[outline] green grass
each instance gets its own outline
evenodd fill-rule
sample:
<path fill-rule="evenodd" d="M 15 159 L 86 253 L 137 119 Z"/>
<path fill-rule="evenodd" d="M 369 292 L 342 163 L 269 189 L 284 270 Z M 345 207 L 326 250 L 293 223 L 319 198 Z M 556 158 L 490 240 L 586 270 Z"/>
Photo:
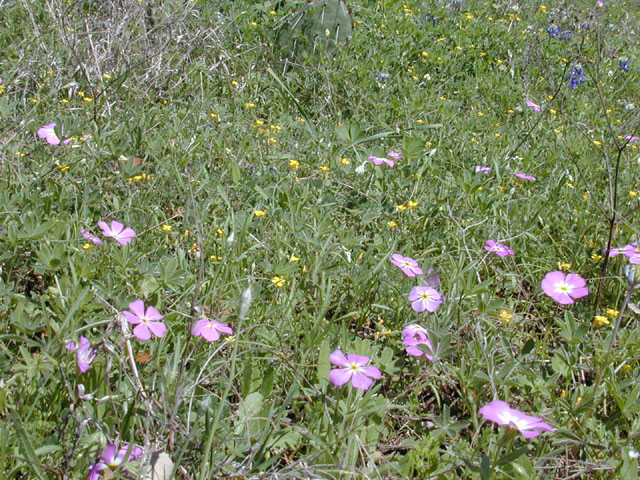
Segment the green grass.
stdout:
<path fill-rule="evenodd" d="M 635 292 L 623 273 L 626 257 L 607 258 L 604 248 L 624 246 L 638 239 L 638 143 L 628 143 L 623 135 L 640 135 L 637 27 L 640 13 L 634 2 L 551 2 L 545 3 L 400 1 L 348 2 L 353 29 L 351 38 L 328 50 L 304 51 L 285 63 L 277 47 L 278 32 L 305 6 L 299 1 L 8 1 L 0 9 L 0 156 L 2 175 L 0 193 L 0 467 L 6 478 L 84 478 L 108 443 L 143 446 L 145 457 L 126 466 L 142 479 L 152 452 L 166 452 L 175 464 L 174 478 L 479 478 L 636 478 L 640 428 L 637 380 L 640 343 Z M 439 274 L 445 302 L 432 314 L 413 312 L 406 296 L 422 280 L 407 278 L 389 262 L 393 252 L 408 255 Z M 329 354 L 336 349 L 370 357 L 383 376 L 366 392 L 329 383 Z M 496 398 L 550 423 L 556 430 L 531 440 L 485 421 L 477 410 Z M 169 329 L 164 338 L 140 341 L 124 333 L 119 316 L 137 298 L 160 310 Z M 542 292 L 541 279 L 560 265 L 586 279 L 591 294 L 572 305 L 561 306 Z M 406 356 L 400 331 L 409 323 L 421 323 L 438 349 L 435 361 Z M 190 332 L 202 315 L 230 324 L 235 337 L 210 343 Z M 88 372 L 80 373 L 66 342 L 86 336 L 99 353 Z M 138 233 L 127 247 L 101 236 L 96 222 L 118 220 Z M 39 127 L 56 121 L 60 138 L 74 137 L 70 145 L 51 146 L 35 135 Z M 366 162 L 369 155 L 385 156 L 390 149 L 404 152 L 393 169 Z M 483 249 L 488 238 L 505 242 L 516 254 L 502 258 Z M 567 77 L 581 64 L 586 82 L 571 90 Z M 102 246 L 84 242 L 82 228 L 103 238 Z M 476 174 L 475 165 L 491 166 L 490 175 Z M 532 174 L 536 181 L 518 180 L 512 172 Z M 595 325 L 594 316 L 607 316 L 610 325 Z M 527 99 L 541 105 L 540 113 L 526 106 Z M 630 59 L 630 72 L 620 69 L 620 60 Z M 553 38 L 546 31 L 552 25 L 561 32 Z"/>

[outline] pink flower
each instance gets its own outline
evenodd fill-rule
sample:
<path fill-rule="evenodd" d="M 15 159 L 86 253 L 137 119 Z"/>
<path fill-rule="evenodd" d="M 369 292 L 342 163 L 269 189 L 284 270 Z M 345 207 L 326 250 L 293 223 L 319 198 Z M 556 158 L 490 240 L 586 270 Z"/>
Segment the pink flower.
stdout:
<path fill-rule="evenodd" d="M 635 142 L 640 140 L 640 137 L 628 135 L 626 135 L 625 134 L 624 139 L 628 140 L 629 143 Z"/>
<path fill-rule="evenodd" d="M 525 438 L 533 438 L 539 436 L 542 431 L 554 432 L 553 428 L 538 417 L 530 416 L 510 407 L 505 401 L 496 400 L 479 409 L 479 413 L 487 420 L 491 421 L 499 425 L 508 426 L 519 431 Z"/>
<path fill-rule="evenodd" d="M 541 106 L 529 100 L 527 100 L 526 103 L 527 107 L 531 107 L 535 110 L 534 111 L 538 112 L 541 110 Z"/>
<path fill-rule="evenodd" d="M 476 165 L 475 168 L 475 172 L 478 173 L 482 173 L 486 175 L 488 175 L 492 170 L 492 168 L 488 166 Z"/>
<path fill-rule="evenodd" d="M 99 460 L 90 467 L 90 473 L 87 480 L 98 480 L 100 477 L 100 472 L 107 470 L 113 471 L 117 469 L 125 463 L 134 461 L 143 456 L 143 451 L 141 447 L 137 446 L 132 447 L 127 460 L 125 458 L 129 449 L 129 445 L 125 444 L 119 449 L 113 444 L 109 444 L 103 452 Z M 113 476 L 112 474 L 109 478 Z"/>
<path fill-rule="evenodd" d="M 106 237 L 111 237 L 119 243 L 125 245 L 131 242 L 134 236 L 136 238 L 136 232 L 132 229 L 127 227 L 125 228 L 123 224 L 114 220 L 109 227 L 104 221 L 98 222 L 98 226 L 102 229 L 102 234 Z"/>
<path fill-rule="evenodd" d="M 387 156 L 392 159 L 397 160 L 401 159 L 403 155 L 402 152 L 391 151 L 387 153 Z"/>
<path fill-rule="evenodd" d="M 134 336 L 140 340 L 148 340 L 152 338 L 152 334 L 160 338 L 164 336 L 167 330 L 165 323 L 159 321 L 164 317 L 154 307 L 150 306 L 145 310 L 145 306 L 143 300 L 135 300 L 128 305 L 131 311 L 124 311 L 123 314 L 129 323 L 136 326 L 133 330 Z"/>
<path fill-rule="evenodd" d="M 409 277 L 414 277 L 417 275 L 422 275 L 423 272 L 419 265 L 415 260 L 410 257 L 406 257 L 396 253 L 392 255 L 391 260 L 390 260 L 392 264 L 400 268 L 405 275 Z"/>
<path fill-rule="evenodd" d="M 417 324 L 409 324 L 403 328 L 402 333 L 403 337 L 407 337 L 419 335 L 417 334 L 422 333 L 426 334 L 427 330 L 423 327 Z"/>
<path fill-rule="evenodd" d="M 38 129 L 37 134 L 39 138 L 43 138 L 51 145 L 60 145 L 60 140 L 55 131 L 56 123 L 52 122 Z M 71 139 L 70 138 L 63 141 L 63 144 L 69 144 Z"/>
<path fill-rule="evenodd" d="M 491 239 L 490 239 L 484 247 L 487 251 L 495 253 L 501 257 L 509 256 L 514 254 L 514 251 L 505 245 L 497 242 Z"/>
<path fill-rule="evenodd" d="M 524 173 L 518 172 L 512 172 L 512 174 L 518 178 L 530 181 L 532 181 L 536 180 L 536 177 Z"/>
<path fill-rule="evenodd" d="M 83 229 L 81 229 L 81 233 L 84 239 L 88 240 L 97 245 L 102 244 L 102 242 L 97 236 L 90 232 Z"/>
<path fill-rule="evenodd" d="M 390 167 L 394 167 L 395 163 L 394 160 L 391 160 L 386 158 L 382 158 L 374 156 L 369 156 L 367 160 L 372 162 L 376 165 L 381 165 L 385 163 Z"/>
<path fill-rule="evenodd" d="M 195 336 L 201 336 L 209 342 L 216 341 L 220 338 L 220 334 L 233 335 L 233 330 L 226 324 L 207 318 L 201 318 L 194 326 L 191 333 Z"/>
<path fill-rule="evenodd" d="M 420 313 L 426 310 L 432 313 L 436 311 L 443 300 L 442 295 L 435 289 L 429 286 L 418 286 L 412 288 L 408 298 L 414 311 Z"/>
<path fill-rule="evenodd" d="M 74 341 L 72 341 L 66 344 L 65 348 L 71 351 L 75 351 L 77 356 L 77 362 L 79 370 L 83 373 L 89 370 L 91 364 L 97 355 L 97 350 L 93 349 L 88 339 L 81 335 L 77 346 Z"/>
<path fill-rule="evenodd" d="M 368 390 L 373 383 L 373 379 L 381 379 L 381 373 L 378 368 L 371 366 L 366 366 L 370 361 L 369 357 L 352 354 L 345 356 L 340 349 L 336 349 L 329 356 L 331 363 L 337 366 L 345 368 L 334 369 L 329 372 L 329 378 L 332 384 L 337 386 L 341 386 L 351 381 L 353 387 L 359 389 Z"/>
<path fill-rule="evenodd" d="M 574 299 L 580 298 L 586 296 L 589 292 L 584 279 L 576 274 L 570 274 L 566 275 L 560 271 L 548 272 L 543 280 L 541 285 L 544 292 L 559 303 L 565 305 L 574 303 Z"/>
<path fill-rule="evenodd" d="M 433 355 L 434 351 L 426 330 L 418 325 L 411 325 L 403 329 L 403 334 L 406 332 L 410 334 L 404 334 L 403 344 L 406 345 L 405 352 L 411 356 L 425 356 L 429 361 L 433 360 L 433 356 L 427 353 L 418 347 L 418 345 L 425 345 Z M 407 328 L 412 326 L 412 329 Z"/>
<path fill-rule="evenodd" d="M 620 254 L 624 254 L 625 256 L 629 256 L 636 248 L 637 244 L 634 242 L 630 244 L 623 247 L 610 248 L 609 253 L 609 257 L 614 257 Z"/>

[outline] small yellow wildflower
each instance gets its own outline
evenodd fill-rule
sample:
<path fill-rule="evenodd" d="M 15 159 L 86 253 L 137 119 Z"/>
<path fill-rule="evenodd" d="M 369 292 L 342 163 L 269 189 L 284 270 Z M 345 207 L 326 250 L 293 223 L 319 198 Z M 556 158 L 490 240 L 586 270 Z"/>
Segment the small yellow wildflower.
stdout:
<path fill-rule="evenodd" d="M 442 101 L 448 100 L 447 99 L 447 97 L 445 96 L 441 96 L 438 98 Z"/>
<path fill-rule="evenodd" d="M 411 200 L 407 202 L 407 207 L 408 209 L 412 209 L 418 206 L 419 204 L 418 202 L 412 201 Z"/>
<path fill-rule="evenodd" d="M 477 116 L 484 116 L 484 113 L 482 111 L 478 111 L 477 114 Z"/>
<path fill-rule="evenodd" d="M 248 109 L 256 107 L 255 106 L 255 104 L 251 102 L 246 102 L 244 106 Z"/>
<path fill-rule="evenodd" d="M 225 338 L 225 342 L 230 343 L 232 343 L 236 341 L 236 337 L 232 335 L 230 335 Z"/>
<path fill-rule="evenodd" d="M 494 133 L 494 136 L 498 138 L 502 136 L 501 135 L 500 133 Z"/>
<path fill-rule="evenodd" d="M 507 112 L 510 114 L 512 114 L 516 112 L 512 109 L 509 109 Z"/>
<path fill-rule="evenodd" d="M 570 182 L 566 182 L 566 184 L 565 185 L 570 188 L 573 189 L 575 188 L 574 184 Z"/>
<path fill-rule="evenodd" d="M 341 157 L 343 158 L 339 158 L 341 159 L 339 160 L 341 164 L 345 165 L 349 165 L 351 162 L 347 158 Z"/>
<path fill-rule="evenodd" d="M 70 103 L 69 102 L 69 100 L 65 98 L 66 99 L 61 99 L 61 103 L 64 104 Z"/>
<path fill-rule="evenodd" d="M 397 223 L 394 221 L 388 221 L 387 224 L 389 228 L 393 228 L 397 227 Z"/>
<path fill-rule="evenodd" d="M 589 193 L 587 192 L 585 192 L 582 197 L 583 199 L 583 200 L 587 201 L 589 198 Z"/>
<path fill-rule="evenodd" d="M 102 76 L 103 78 L 108 80 L 112 78 L 112 76 L 110 74 L 106 73 L 105 72 Z"/>
<path fill-rule="evenodd" d="M 610 321 L 606 316 L 596 315 L 594 318 L 593 322 L 595 326 L 602 326 L 609 325 Z"/>
<path fill-rule="evenodd" d="M 268 139 L 268 143 L 273 143 L 271 144 L 277 143 L 278 140 L 274 137 L 269 137 Z"/>
<path fill-rule="evenodd" d="M 232 86 L 236 86 L 238 85 L 238 81 L 236 80 L 232 80 L 231 83 Z"/>
<path fill-rule="evenodd" d="M 603 258 L 602 255 L 601 255 L 597 253 L 593 253 L 591 256 L 592 260 L 597 261 L 595 262 L 599 261 Z"/>
<path fill-rule="evenodd" d="M 172 231 L 172 226 L 167 224 L 163 224 L 161 228 L 162 228 L 163 231 L 168 232 Z"/>
<path fill-rule="evenodd" d="M 209 258 L 211 262 L 212 261 L 218 261 L 222 259 L 222 257 L 220 256 L 212 255 L 211 254 Z"/>
<path fill-rule="evenodd" d="M 215 119 L 219 118 L 218 117 L 218 114 L 217 113 L 213 113 L 213 112 L 209 114 L 210 118 Z"/>
<path fill-rule="evenodd" d="M 602 146 L 602 142 L 598 140 L 593 140 L 593 144 L 597 146 Z"/>
<path fill-rule="evenodd" d="M 632 370 L 632 369 L 631 365 L 627 364 L 625 364 L 621 367 L 623 371 L 628 371 Z"/>
<path fill-rule="evenodd" d="M 396 208 L 397 211 L 403 211 L 407 209 L 408 208 L 404 205 L 400 204 L 401 205 L 397 205 Z"/>
<path fill-rule="evenodd" d="M 487 53 L 485 52 L 479 52 L 478 56 L 479 55 L 481 57 L 483 57 L 487 55 Z"/>
<path fill-rule="evenodd" d="M 329 172 L 330 168 L 328 166 L 324 165 L 320 167 L 320 169 L 321 171 L 326 173 Z"/>
<path fill-rule="evenodd" d="M 269 15 L 276 15 L 277 12 L 275 10 L 271 10 L 267 13 L 269 13 Z"/>
<path fill-rule="evenodd" d="M 513 315 L 510 311 L 506 310 L 501 310 L 499 316 L 500 314 L 500 319 L 505 323 L 510 323 L 513 317 Z"/>
<path fill-rule="evenodd" d="M 425 57 L 429 56 L 429 52 L 425 51 L 422 51 L 420 54 L 420 56 Z"/>
<path fill-rule="evenodd" d="M 250 25 L 254 27 L 258 26 L 258 23 L 254 21 L 253 21 L 249 23 L 251 24 Z"/>
<path fill-rule="evenodd" d="M 559 269 L 565 271 L 566 271 L 570 270 L 572 266 L 571 264 L 567 262 L 563 262 L 559 261 L 557 264 Z"/>
<path fill-rule="evenodd" d="M 417 123 L 415 124 L 422 125 L 425 123 L 424 120 L 420 119 L 418 119 L 414 121 Z"/>
<path fill-rule="evenodd" d="M 550 112 L 553 116 L 554 115 L 558 112 L 554 109 L 549 109 L 549 114 Z"/>
<path fill-rule="evenodd" d="M 216 228 L 216 234 L 217 232 L 218 236 L 222 238 L 224 235 L 224 233 L 222 229 L 218 228 L 217 230 Z"/>
<path fill-rule="evenodd" d="M 639 194 L 635 191 L 631 190 L 629 192 L 629 196 L 633 198 L 637 197 L 638 195 Z"/>
<path fill-rule="evenodd" d="M 305 123 L 306 121 L 305 119 L 301 117 L 297 117 L 296 120 L 297 122 L 301 123 Z"/>
<path fill-rule="evenodd" d="M 290 258 L 289 256 L 289 261 L 291 262 L 295 262 L 299 261 L 299 257 L 297 257 L 293 254 L 291 254 Z"/>
<path fill-rule="evenodd" d="M 300 162 L 294 159 L 290 159 L 289 162 L 289 167 L 294 170 L 299 168 Z"/>
<path fill-rule="evenodd" d="M 278 288 L 284 287 L 283 286 L 286 284 L 287 280 L 278 276 L 274 276 L 271 280 L 272 283 Z"/>
<path fill-rule="evenodd" d="M 618 316 L 620 312 L 618 310 L 611 308 L 607 308 L 606 311 L 607 315 L 611 317 L 616 317 Z"/>
<path fill-rule="evenodd" d="M 253 210 L 255 211 L 253 213 L 255 217 L 262 217 L 266 216 L 267 212 L 267 210 L 265 209 L 261 210 Z"/>
<path fill-rule="evenodd" d="M 65 173 L 69 170 L 69 166 L 67 165 L 61 165 L 57 168 L 63 173 Z"/>
<path fill-rule="evenodd" d="M 546 5 L 542 5 L 539 7 L 539 11 L 542 13 L 546 13 L 547 11 L 547 7 Z"/>
<path fill-rule="evenodd" d="M 91 243 L 84 243 L 82 247 L 85 250 L 90 250 L 95 246 Z"/>

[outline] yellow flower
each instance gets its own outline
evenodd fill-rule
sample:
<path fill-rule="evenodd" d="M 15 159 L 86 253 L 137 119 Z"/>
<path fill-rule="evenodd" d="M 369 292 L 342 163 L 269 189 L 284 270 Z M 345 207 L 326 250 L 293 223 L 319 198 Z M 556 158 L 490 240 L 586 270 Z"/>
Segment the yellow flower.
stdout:
<path fill-rule="evenodd" d="M 211 113 L 209 114 L 210 118 L 215 119 L 219 118 L 218 117 L 218 114 L 216 113 Z"/>
<path fill-rule="evenodd" d="M 484 116 L 484 113 L 482 111 L 478 111 L 477 114 L 477 116 Z"/>
<path fill-rule="evenodd" d="M 269 13 L 269 15 L 276 15 L 277 12 L 275 10 L 271 10 L 267 13 Z"/>
<path fill-rule="evenodd" d="M 329 167 L 325 165 L 326 166 L 321 166 L 320 169 L 322 172 L 326 172 L 325 173 L 329 171 L 330 169 Z"/>
<path fill-rule="evenodd" d="M 93 100 L 93 98 L 91 97 L 83 97 L 83 101 L 87 103 L 91 103 Z"/>
<path fill-rule="evenodd" d="M 593 140 L 593 144 L 597 146 L 602 146 L 602 142 L 598 140 Z"/>
<path fill-rule="evenodd" d="M 212 255 L 211 254 L 209 258 L 211 262 L 212 261 L 218 261 L 222 259 L 222 257 L 220 256 Z"/>
<path fill-rule="evenodd" d="M 236 80 L 232 80 L 231 82 L 232 86 L 236 86 L 238 85 L 238 81 Z"/>
<path fill-rule="evenodd" d="M 61 103 L 64 104 L 70 103 L 69 102 L 69 100 L 67 99 L 61 99 Z"/>
<path fill-rule="evenodd" d="M 255 104 L 251 102 L 246 102 L 244 106 L 248 109 L 256 107 L 255 106 Z"/>
<path fill-rule="evenodd" d="M 620 312 L 618 310 L 611 308 L 607 308 L 606 311 L 607 315 L 611 317 L 616 317 L 618 316 Z"/>
<path fill-rule="evenodd" d="M 349 165 L 351 163 L 348 159 L 343 157 L 344 158 L 340 158 L 340 160 L 339 160 L 341 164 L 345 165 Z"/>
<path fill-rule="evenodd" d="M 225 338 L 225 342 L 230 343 L 231 343 L 236 341 L 236 337 L 232 335 L 230 335 Z"/>
<path fill-rule="evenodd" d="M 512 109 L 509 109 L 507 112 L 510 114 L 512 114 L 516 112 Z"/>
<path fill-rule="evenodd" d="M 597 262 L 598 261 L 599 261 L 603 258 L 602 255 L 595 253 L 594 252 L 591 256 L 592 259 Z"/>
<path fill-rule="evenodd" d="M 61 165 L 57 168 L 63 173 L 65 173 L 69 170 L 69 166 L 67 165 Z"/>
<path fill-rule="evenodd" d="M 172 226 L 167 224 L 163 224 L 162 226 L 162 230 L 166 232 L 168 232 L 172 231 Z"/>
<path fill-rule="evenodd" d="M 218 228 L 217 230 L 216 228 L 216 234 L 217 232 L 218 236 L 222 238 L 224 235 L 224 233 L 222 229 Z"/>
<path fill-rule="evenodd" d="M 93 244 L 89 243 L 84 243 L 82 247 L 85 250 L 91 250 L 93 248 Z"/>
<path fill-rule="evenodd" d="M 278 276 L 274 276 L 271 280 L 272 283 L 278 288 L 284 287 L 283 286 L 286 284 L 287 280 Z"/>
<path fill-rule="evenodd" d="M 628 371 L 632 370 L 632 369 L 631 365 L 627 364 L 625 364 L 621 367 L 623 371 Z"/>
<path fill-rule="evenodd" d="M 105 79 L 107 79 L 107 80 L 112 78 L 112 76 L 110 74 L 106 73 L 105 73 L 101 76 Z"/>
<path fill-rule="evenodd" d="M 589 193 L 587 192 L 585 192 L 582 197 L 583 197 L 583 200 L 587 201 L 589 198 Z"/>
<path fill-rule="evenodd" d="M 438 98 L 442 101 L 448 100 L 447 99 L 447 97 L 445 96 L 441 96 Z"/>
<path fill-rule="evenodd" d="M 554 109 L 549 109 L 549 114 L 550 112 L 553 116 L 554 115 L 558 112 Z"/>
<path fill-rule="evenodd" d="M 415 122 L 419 125 L 423 125 L 425 123 L 424 120 L 420 119 L 417 119 Z"/>
<path fill-rule="evenodd" d="M 629 191 L 629 196 L 633 198 L 637 197 L 638 195 L 638 193 L 632 190 Z"/>
<path fill-rule="evenodd" d="M 542 5 L 539 7 L 539 11 L 543 13 L 546 13 L 547 9 L 547 6 L 546 5 Z"/>
<path fill-rule="evenodd" d="M 300 164 L 300 162 L 294 159 L 290 159 L 289 162 L 289 167 L 294 170 L 298 168 Z"/>
<path fill-rule="evenodd" d="M 301 117 L 297 117 L 296 120 L 297 121 L 300 123 L 305 123 L 306 121 L 305 119 Z"/>
<path fill-rule="evenodd" d="M 269 137 L 268 139 L 268 143 L 277 143 L 278 140 L 274 137 Z"/>
<path fill-rule="evenodd" d="M 395 228 L 397 225 L 398 224 L 394 221 L 388 221 L 387 224 L 389 228 Z"/>
<path fill-rule="evenodd" d="M 250 25 L 254 27 L 255 27 L 259 24 L 257 22 L 253 21 L 249 23 L 251 24 Z"/>
<path fill-rule="evenodd" d="M 418 202 L 412 201 L 411 200 L 407 202 L 407 207 L 408 209 L 412 209 L 418 206 L 419 204 Z"/>
<path fill-rule="evenodd" d="M 255 210 L 253 213 L 255 217 L 262 217 L 266 216 L 267 212 L 267 210 L 265 209 L 261 210 Z"/>
<path fill-rule="evenodd" d="M 289 259 L 290 262 L 295 262 L 299 261 L 299 257 L 297 257 L 293 254 L 292 253 Z"/>
<path fill-rule="evenodd" d="M 506 310 L 501 310 L 499 316 L 500 314 L 500 319 L 505 323 L 510 323 L 513 317 L 513 315 L 510 311 Z"/>
<path fill-rule="evenodd" d="M 609 320 L 606 316 L 596 315 L 593 321 L 594 325 L 599 326 L 603 326 L 611 324 Z"/>
<path fill-rule="evenodd" d="M 561 270 L 566 271 L 570 270 L 572 266 L 570 263 L 566 262 L 560 262 L 560 261 L 556 264 L 558 264 L 558 268 Z"/>
<path fill-rule="evenodd" d="M 403 211 L 407 209 L 407 207 L 401 204 L 399 205 L 397 205 L 396 208 L 397 211 Z"/>
<path fill-rule="evenodd" d="M 573 189 L 574 188 L 575 188 L 574 184 L 573 184 L 570 182 L 566 182 L 566 186 Z"/>

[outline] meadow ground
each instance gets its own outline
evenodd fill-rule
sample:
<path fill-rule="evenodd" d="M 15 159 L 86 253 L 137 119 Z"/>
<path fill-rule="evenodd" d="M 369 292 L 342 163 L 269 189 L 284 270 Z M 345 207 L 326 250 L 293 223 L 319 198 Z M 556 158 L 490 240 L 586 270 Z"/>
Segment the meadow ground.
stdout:
<path fill-rule="evenodd" d="M 173 478 L 182 479 L 422 479 L 637 478 L 640 435 L 638 293 L 640 164 L 640 5 L 631 1 L 395 1 L 326 2 L 324 16 L 302 1 L 0 0 L 0 202 L 0 471 L 9 479 L 151 478 L 150 468 L 173 464 Z"/>

